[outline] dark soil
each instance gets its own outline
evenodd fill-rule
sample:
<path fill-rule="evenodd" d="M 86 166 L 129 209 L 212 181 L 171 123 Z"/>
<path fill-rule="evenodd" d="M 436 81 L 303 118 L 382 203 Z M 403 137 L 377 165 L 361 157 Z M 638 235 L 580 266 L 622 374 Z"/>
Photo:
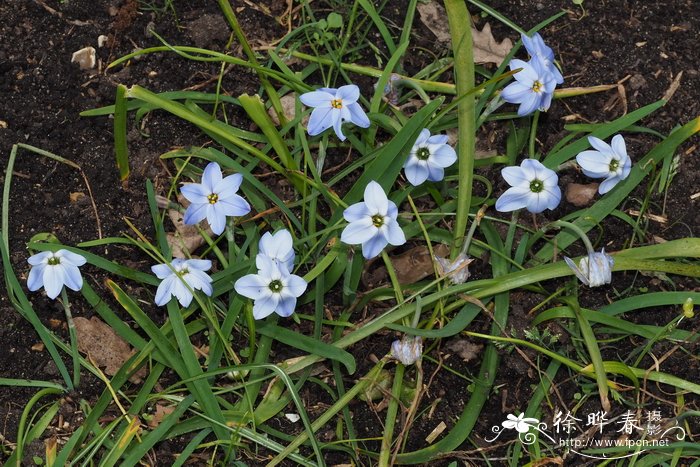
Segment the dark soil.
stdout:
<path fill-rule="evenodd" d="M 130 123 L 129 144 L 132 175 L 127 186 L 121 186 L 114 161 L 111 118 L 80 118 L 79 112 L 113 103 L 116 84 L 139 84 L 153 91 L 194 89 L 213 91 L 220 65 L 189 61 L 170 54 L 152 54 L 111 71 L 105 65 L 136 48 L 160 45 L 148 32 L 151 28 L 170 43 L 222 50 L 230 37 L 214 1 L 175 1 L 176 14 L 141 10 L 135 0 L 5 0 L 0 6 L 0 154 L 9 155 L 13 143 L 25 143 L 69 159 L 80 165 L 90 184 L 99 219 L 95 215 L 87 188 L 77 170 L 25 150 L 19 153 L 13 175 L 10 202 L 10 255 L 20 282 L 25 283 L 28 269 L 26 243 L 38 232 L 52 232 L 66 245 L 130 232 L 125 217 L 148 237 L 152 232 L 145 191 L 145 179 L 152 179 L 158 189 L 168 185 L 169 169 L 158 158 L 172 148 L 208 143 L 191 125 L 159 111 L 146 118 L 140 132 Z M 563 66 L 567 86 L 588 86 L 621 82 L 626 90 L 626 110 L 632 111 L 660 99 L 682 71 L 680 86 L 668 104 L 641 123 L 664 134 L 700 114 L 700 73 L 697 56 L 700 14 L 694 0 L 643 2 L 627 1 L 585 2 L 586 15 L 569 1 L 495 1 L 488 3 L 527 30 L 565 7 L 572 11 L 541 32 Z M 469 442 L 450 458 L 481 459 L 474 446 L 491 447 L 484 441 L 508 414 L 524 410 L 540 375 L 519 353 L 504 350 L 494 392 Z M 654 195 L 651 213 L 668 217 L 667 224 L 648 222 L 647 233 L 667 240 L 700 235 L 699 199 L 690 197 L 700 191 L 697 137 L 681 147 L 680 168 L 666 196 Z M 59 376 L 47 352 L 32 349 L 40 341 L 30 324 L 16 312 L 3 291 L 0 302 L 0 377 L 54 380 Z M 546 152 L 564 135 L 564 123 L 602 122 L 622 116 L 625 108 L 616 91 L 556 101 L 548 113 L 540 118 L 539 150 Z M 469 395 L 466 381 L 442 369 L 432 381 L 424 406 L 441 399 L 432 415 L 416 418 L 408 444 L 410 450 L 425 447 L 425 437 L 443 420 L 449 429 L 460 415 Z M 271 0 L 253 3 L 236 0 L 232 2 L 252 45 L 268 44 L 287 32 L 275 19 L 284 13 L 286 2 Z M 20 413 L 35 389 L 0 388 L 0 462 L 15 439 Z M 384 414 L 377 415 L 369 405 L 351 405 L 358 438 L 380 437 Z M 433 59 L 426 49 L 443 56 L 429 30 L 417 24 L 414 49 L 405 67 L 418 69 Z M 29 295 L 41 320 L 66 339 L 61 308 L 40 293 Z M 223 79 L 222 89 L 231 96 L 258 91 L 258 77 L 234 67 Z M 699 383 L 698 361 L 675 351 L 663 364 L 662 371 Z M 111 246 L 98 251 L 108 258 L 147 272 L 151 260 L 131 248 Z M 523 330 L 532 319 L 527 312 L 539 302 L 535 296 L 526 295 L 515 300 L 508 329 Z M 470 377 L 478 376 L 479 360 L 466 362 L 435 347 L 429 356 Z M 381 356 L 395 336 L 388 332 L 373 342 L 351 348 L 362 368 L 367 366 L 370 352 Z M 655 291 L 670 287 L 659 279 L 620 274 L 614 286 L 620 291 L 630 287 Z M 628 224 L 612 220 L 605 227 L 611 250 L 622 248 L 631 234 Z M 72 52 L 87 46 L 97 48 L 98 68 L 84 71 L 70 61 Z M 679 311 L 675 309 L 652 309 L 633 318 L 645 324 L 666 325 Z M 562 379 L 554 406 L 563 409 L 574 406 L 578 383 Z M 85 374 L 79 393 L 71 397 L 93 403 L 105 387 L 96 379 Z M 629 135 L 627 148 L 634 161 L 647 152 L 657 140 L 647 135 Z M 103 272 L 86 266 L 85 278 L 104 297 L 109 297 Z M 635 349 L 635 344 L 626 341 L 604 347 L 604 356 L 617 360 Z M 492 19 L 474 15 L 479 28 L 488 20 L 498 41 L 506 36 L 517 41 L 517 35 Z M 382 15 L 401 25 L 406 1 L 390 0 Z M 72 408 L 63 413 L 68 433 L 78 426 L 83 414 Z M 583 306 L 595 309 L 608 302 L 604 291 L 587 295 Z M 474 331 L 487 332 L 492 322 L 484 316 L 471 323 Z M 75 298 L 74 316 L 92 316 L 87 304 Z M 678 290 L 699 290 L 697 281 L 681 279 L 674 284 Z M 641 185 L 625 209 L 640 209 L 637 200 L 645 195 Z M 700 409 L 699 397 L 688 394 L 685 399 L 686 409 Z M 228 120 L 247 129 L 251 124 L 233 111 Z M 179 449 L 171 441 L 160 452 L 162 460 Z M 475 275 L 490 276 L 488 266 L 477 266 Z M 426 382 L 437 367 L 425 361 Z M 104 48 L 96 47 L 99 35 L 110 37 Z M 495 456 L 507 456 L 508 445 L 494 451 Z M 685 346 L 692 356 L 700 353 L 697 346 Z M 660 388 L 649 387 L 649 394 L 663 396 Z M 554 407 L 544 410 L 550 426 Z M 681 328 L 693 330 L 693 323 L 686 319 Z M 654 353 L 660 356 L 669 349 L 661 345 Z M 295 430 L 281 420 L 279 429 Z M 531 361 L 537 361 L 537 354 L 524 352 Z M 365 63 L 377 66 L 371 53 Z M 499 181 L 494 170 L 484 173 Z M 649 368 L 653 362 L 644 360 L 640 366 Z M 553 219 L 564 213 L 557 210 L 549 216 Z M 153 306 L 153 317 L 164 314 Z M 593 397 L 589 412 L 597 411 Z M 366 446 L 377 451 L 376 442 Z M 559 324 L 550 327 L 560 334 Z"/>

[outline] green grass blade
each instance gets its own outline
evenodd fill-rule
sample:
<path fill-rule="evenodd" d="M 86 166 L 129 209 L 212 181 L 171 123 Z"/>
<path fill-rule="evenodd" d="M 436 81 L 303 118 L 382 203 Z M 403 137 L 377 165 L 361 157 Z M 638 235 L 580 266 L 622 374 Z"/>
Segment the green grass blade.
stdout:
<path fill-rule="evenodd" d="M 114 138 L 116 161 L 122 182 L 126 181 L 130 173 L 127 142 L 127 110 L 126 87 L 121 84 L 117 86 L 114 110 Z"/>

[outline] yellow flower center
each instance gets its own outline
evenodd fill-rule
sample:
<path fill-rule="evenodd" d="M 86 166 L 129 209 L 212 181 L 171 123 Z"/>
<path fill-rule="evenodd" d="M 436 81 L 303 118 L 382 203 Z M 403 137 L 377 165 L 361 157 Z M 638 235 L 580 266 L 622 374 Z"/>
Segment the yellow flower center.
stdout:
<path fill-rule="evenodd" d="M 532 86 L 532 91 L 536 93 L 538 93 L 542 92 L 542 90 L 543 84 L 539 81 L 535 81 Z"/>
<path fill-rule="evenodd" d="M 211 194 L 207 196 L 208 201 L 210 204 L 214 204 L 218 202 L 218 194 L 214 193 Z"/>
<path fill-rule="evenodd" d="M 609 171 L 611 172 L 615 172 L 619 169 L 620 163 L 620 161 L 616 159 L 612 159 L 610 162 L 609 167 Z"/>
<path fill-rule="evenodd" d="M 343 107 L 342 100 L 340 99 L 333 99 L 331 102 L 331 104 L 332 108 L 339 109 L 340 109 Z"/>
<path fill-rule="evenodd" d="M 378 214 L 372 216 L 372 222 L 375 227 L 380 228 L 383 224 L 384 226 L 384 217 Z"/>

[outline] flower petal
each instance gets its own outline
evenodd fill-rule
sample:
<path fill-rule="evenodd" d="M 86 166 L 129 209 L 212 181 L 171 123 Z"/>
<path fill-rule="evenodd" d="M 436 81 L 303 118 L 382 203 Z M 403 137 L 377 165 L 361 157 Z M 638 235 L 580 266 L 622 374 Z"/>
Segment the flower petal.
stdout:
<path fill-rule="evenodd" d="M 27 281 L 27 286 L 30 291 L 35 291 L 40 289 L 43 285 L 43 276 L 44 268 L 48 266 L 41 264 L 33 267 L 30 270 Z"/>
<path fill-rule="evenodd" d="M 253 314 L 255 319 L 262 319 L 275 312 L 278 307 L 280 296 L 279 294 L 270 294 L 259 299 L 255 300 L 253 308 Z"/>
<path fill-rule="evenodd" d="M 208 202 L 200 204 L 198 203 L 193 203 L 189 205 L 185 212 L 183 219 L 184 224 L 189 225 L 197 224 L 206 218 L 207 214 L 208 206 L 211 206 Z"/>
<path fill-rule="evenodd" d="M 615 176 L 608 178 L 601 183 L 598 188 L 598 192 L 602 195 L 605 194 L 614 188 L 621 180 L 618 176 Z"/>
<path fill-rule="evenodd" d="M 386 238 L 382 234 L 378 234 L 373 237 L 362 244 L 362 249 L 363 255 L 365 259 L 369 259 L 373 258 L 379 254 L 386 246 L 388 242 Z"/>
<path fill-rule="evenodd" d="M 435 182 L 441 181 L 444 177 L 444 168 L 430 162 L 427 165 L 429 174 L 428 176 L 428 180 Z"/>
<path fill-rule="evenodd" d="M 27 259 L 28 263 L 33 266 L 37 266 L 45 262 L 50 257 L 54 254 L 53 253 L 49 251 L 43 251 L 32 256 Z"/>
<path fill-rule="evenodd" d="M 54 299 L 60 294 L 65 282 L 65 273 L 64 268 L 57 265 L 53 266 L 49 265 L 44 268 L 43 275 L 43 282 L 46 293 L 49 298 Z"/>
<path fill-rule="evenodd" d="M 292 274 L 287 278 L 287 282 L 284 290 L 294 297 L 299 297 L 306 291 L 308 284 L 302 277 Z"/>
<path fill-rule="evenodd" d="M 602 140 L 596 137 L 592 136 L 588 136 L 588 140 L 592 147 L 596 150 L 607 156 L 612 156 L 613 152 L 611 146 L 606 143 Z"/>
<path fill-rule="evenodd" d="M 415 157 L 410 157 L 407 161 L 404 169 L 405 175 L 407 179 L 412 185 L 417 186 L 428 180 L 429 172 L 426 161 L 421 161 Z"/>
<path fill-rule="evenodd" d="M 450 146 L 446 144 L 442 144 L 441 146 L 431 153 L 430 162 L 438 166 L 445 168 L 450 166 L 457 161 L 457 155 L 454 149 Z"/>
<path fill-rule="evenodd" d="M 424 128 L 419 134 L 419 135 L 414 144 L 413 147 L 416 148 L 425 144 L 429 138 L 430 138 L 431 134 L 429 130 Z"/>
<path fill-rule="evenodd" d="M 64 271 L 64 277 L 65 285 L 72 290 L 79 291 L 82 287 L 83 283 L 83 279 L 77 266 L 67 263 L 69 264 L 63 264 L 59 267 L 62 267 Z"/>
<path fill-rule="evenodd" d="M 370 214 L 378 214 L 384 216 L 387 214 L 388 200 L 383 188 L 376 181 L 370 181 L 364 191 L 364 201 Z"/>
<path fill-rule="evenodd" d="M 395 220 L 388 220 L 385 225 L 386 225 L 385 236 L 387 241 L 392 245 L 397 246 L 402 245 L 406 243 L 406 239 L 405 235 L 403 231 L 399 225 Z"/>
<path fill-rule="evenodd" d="M 364 128 L 368 128 L 371 123 L 366 113 L 358 103 L 352 103 L 346 107 L 350 115 L 349 120 L 353 123 L 359 127 Z"/>
<path fill-rule="evenodd" d="M 342 131 L 343 115 L 342 111 L 347 109 L 337 109 L 333 108 L 331 111 L 331 118 L 333 126 L 334 131 L 339 139 L 344 142 L 346 138 Z"/>
<path fill-rule="evenodd" d="M 214 188 L 221 182 L 222 178 L 222 174 L 221 169 L 218 163 L 214 162 L 210 162 L 205 168 L 203 173 L 201 182 L 205 190 L 206 190 L 210 193 L 215 193 Z"/>
<path fill-rule="evenodd" d="M 307 131 L 310 136 L 314 136 L 321 133 L 332 126 L 333 126 L 332 113 L 333 108 L 329 106 L 329 107 L 316 107 L 311 114 L 307 127 Z"/>
<path fill-rule="evenodd" d="M 61 264 L 65 263 L 76 266 L 80 266 L 84 265 L 87 261 L 82 255 L 63 249 L 56 252 L 56 255 L 61 257 Z"/>
<path fill-rule="evenodd" d="M 213 192 L 218 194 L 219 198 L 227 198 L 231 196 L 236 194 L 240 187 L 243 181 L 243 176 L 239 173 L 234 173 L 222 179 L 214 188 Z"/>
<path fill-rule="evenodd" d="M 180 191 L 183 196 L 191 203 L 202 204 L 209 203 L 207 198 L 212 192 L 207 190 L 202 184 L 198 183 L 189 183 L 181 186 Z"/>
<path fill-rule="evenodd" d="M 374 226 L 370 217 L 366 217 L 356 221 L 349 223 L 344 229 L 341 234 L 341 242 L 352 245 L 363 243 L 367 241 L 378 233 L 378 229 Z"/>
<path fill-rule="evenodd" d="M 190 259 L 186 261 L 187 268 L 191 269 L 195 269 L 201 271 L 208 271 L 212 266 L 211 260 L 195 259 Z"/>
<path fill-rule="evenodd" d="M 546 186 L 543 192 L 547 194 L 546 208 L 552 210 L 557 208 L 561 201 L 561 188 L 557 185 L 547 188 Z"/>
<path fill-rule="evenodd" d="M 501 91 L 501 96 L 506 102 L 511 103 L 518 104 L 524 101 L 529 95 L 534 94 L 531 87 L 525 85 L 517 81 L 512 83 L 507 86 Z"/>
<path fill-rule="evenodd" d="M 360 91 L 358 86 L 353 84 L 341 86 L 337 91 L 335 97 L 343 100 L 343 104 L 346 105 L 357 102 L 360 96 Z"/>
<path fill-rule="evenodd" d="M 530 197 L 534 195 L 530 190 L 529 187 L 512 187 L 507 190 L 497 199 L 495 207 L 498 212 L 509 212 L 526 207 L 529 202 Z"/>
<path fill-rule="evenodd" d="M 510 70 L 521 68 L 523 69 L 515 74 L 514 78 L 518 81 L 529 87 L 532 87 L 532 85 L 539 77 L 537 73 L 531 63 L 518 59 L 514 59 L 510 61 L 509 66 Z"/>
<path fill-rule="evenodd" d="M 217 212 L 225 216 L 229 216 L 238 217 L 246 215 L 252 210 L 249 204 L 244 198 L 236 194 L 234 194 L 226 198 L 220 198 L 216 204 L 214 205 Z"/>
<path fill-rule="evenodd" d="M 302 103 L 308 107 L 321 108 L 331 108 L 331 103 L 334 98 L 335 100 L 335 95 L 325 91 L 329 90 L 326 88 L 325 90 L 321 90 L 313 91 L 308 93 L 302 94 L 299 98 Z"/>
<path fill-rule="evenodd" d="M 619 156 L 620 158 L 627 157 L 627 153 L 625 141 L 622 135 L 618 135 L 620 134 L 614 136 L 611 142 L 611 146 L 615 154 Z"/>
<path fill-rule="evenodd" d="M 536 93 L 532 92 L 532 93 L 526 96 L 521 103 L 517 111 L 518 116 L 522 117 L 528 115 L 532 113 L 540 107 L 541 97 Z"/>
<path fill-rule="evenodd" d="M 154 301 L 157 306 L 162 306 L 168 303 L 172 296 L 172 289 L 174 282 L 179 280 L 176 275 L 172 275 L 172 276 L 165 278 L 159 285 L 157 289 L 156 294 Z"/>
<path fill-rule="evenodd" d="M 184 276 L 185 280 L 190 287 L 195 290 L 200 290 L 208 296 L 211 296 L 213 292 L 213 288 L 211 284 L 212 280 L 211 277 L 204 272 L 196 269 L 192 269 L 189 273 Z"/>
<path fill-rule="evenodd" d="M 371 215 L 367 209 L 365 202 L 360 202 L 352 205 L 347 208 L 343 211 L 343 216 L 346 221 L 350 222 L 354 222 L 366 217 L 370 217 Z"/>
<path fill-rule="evenodd" d="M 611 157 L 604 154 L 598 151 L 588 150 L 587 151 L 583 151 L 576 156 L 576 160 L 579 165 L 586 176 L 593 178 L 603 178 L 608 176 L 610 172 L 609 170 Z"/>
<path fill-rule="evenodd" d="M 168 264 L 159 264 L 151 267 L 152 272 L 156 275 L 156 277 L 160 279 L 164 279 L 171 275 L 175 274 L 174 273 L 171 268 Z"/>
<path fill-rule="evenodd" d="M 269 292 L 268 284 L 264 279 L 264 278 L 257 274 L 248 274 L 238 279 L 234 284 L 234 288 L 238 294 L 251 299 L 256 300 L 265 295 L 268 290 Z"/>
<path fill-rule="evenodd" d="M 281 298 L 275 311 L 279 316 L 284 317 L 288 317 L 292 315 L 296 306 L 297 301 L 295 297 L 285 297 Z"/>
<path fill-rule="evenodd" d="M 226 214 L 221 210 L 220 203 L 213 204 L 215 205 L 209 204 L 207 208 L 206 218 L 212 230 L 216 235 L 220 235 L 225 230 L 226 224 Z"/>

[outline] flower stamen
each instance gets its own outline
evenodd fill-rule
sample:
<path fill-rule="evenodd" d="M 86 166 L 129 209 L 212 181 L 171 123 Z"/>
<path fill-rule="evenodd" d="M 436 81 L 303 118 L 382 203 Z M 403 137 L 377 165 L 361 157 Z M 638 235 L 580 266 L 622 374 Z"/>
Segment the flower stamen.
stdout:
<path fill-rule="evenodd" d="M 544 186 L 543 182 L 537 179 L 535 179 L 530 182 L 530 190 L 534 193 L 539 193 L 543 191 L 544 187 Z"/>
<path fill-rule="evenodd" d="M 61 262 L 61 261 L 60 257 L 53 256 L 48 259 L 48 265 L 55 266 L 60 264 Z"/>
<path fill-rule="evenodd" d="M 274 293 L 280 293 L 283 287 L 283 285 L 281 281 L 276 279 L 269 283 L 269 289 Z"/>
<path fill-rule="evenodd" d="M 384 226 L 384 216 L 382 216 L 378 214 L 376 214 L 371 217 L 373 225 L 378 228 L 380 228 L 383 224 Z"/>
<path fill-rule="evenodd" d="M 616 159 L 612 159 L 610 162 L 609 167 L 609 171 L 612 173 L 617 172 L 620 166 L 620 161 Z"/>
<path fill-rule="evenodd" d="M 344 106 L 343 105 L 342 99 L 333 99 L 331 102 L 331 107 L 335 109 L 340 109 Z"/>
<path fill-rule="evenodd" d="M 532 86 L 532 91 L 536 93 L 540 93 L 542 92 L 543 84 L 539 80 L 535 80 Z"/>
<path fill-rule="evenodd" d="M 211 204 L 216 204 L 218 201 L 219 196 L 215 193 L 214 193 L 207 195 L 208 202 Z"/>
<path fill-rule="evenodd" d="M 426 147 L 420 147 L 416 152 L 416 157 L 420 160 L 425 160 L 429 159 L 430 155 L 430 150 Z"/>

